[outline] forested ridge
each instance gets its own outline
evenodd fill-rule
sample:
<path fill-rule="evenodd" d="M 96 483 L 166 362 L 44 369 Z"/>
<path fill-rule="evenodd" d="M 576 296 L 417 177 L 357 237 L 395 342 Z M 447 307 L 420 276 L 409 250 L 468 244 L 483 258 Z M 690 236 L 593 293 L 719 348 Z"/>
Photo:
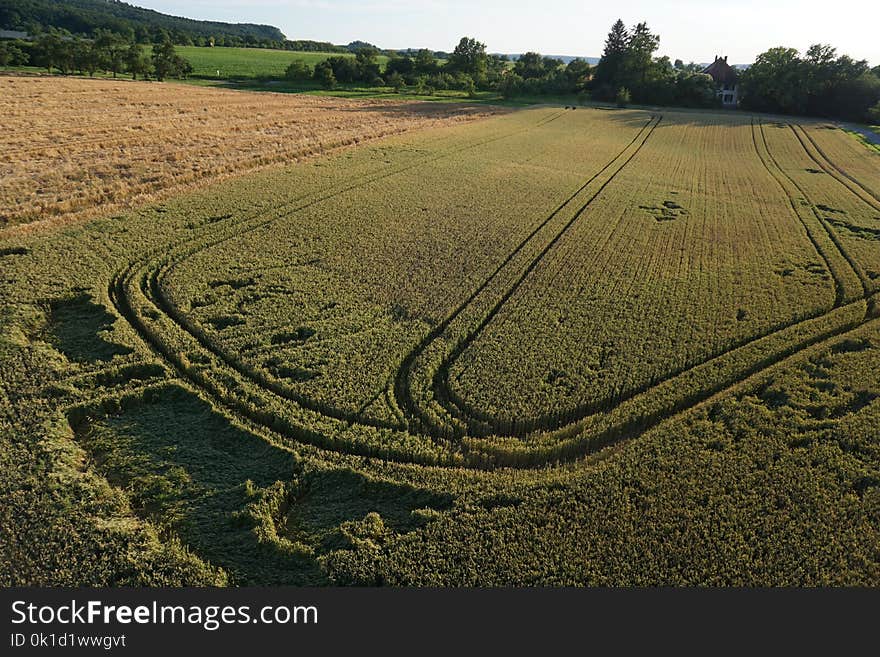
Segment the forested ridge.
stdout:
<path fill-rule="evenodd" d="M 211 38 L 231 41 L 226 45 L 255 44 L 266 41 L 283 41 L 286 37 L 277 27 L 244 23 L 227 23 L 197 20 L 169 15 L 114 0 L 0 0 L 0 29 L 24 31 L 30 33 L 38 33 L 51 28 L 62 29 L 76 35 L 88 35 L 99 29 L 121 32 L 133 31 L 138 37 L 148 40 L 159 31 L 168 31 L 178 44 L 197 39 Z"/>

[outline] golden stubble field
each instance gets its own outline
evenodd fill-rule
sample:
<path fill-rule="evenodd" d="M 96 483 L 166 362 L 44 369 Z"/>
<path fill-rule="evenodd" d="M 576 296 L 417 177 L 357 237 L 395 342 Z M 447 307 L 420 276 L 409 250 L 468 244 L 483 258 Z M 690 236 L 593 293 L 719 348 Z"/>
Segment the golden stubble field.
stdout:
<path fill-rule="evenodd" d="M 132 207 L 186 188 L 231 176 L 408 131 L 471 120 L 502 111 L 495 108 L 456 105 L 329 98 L 288 94 L 239 92 L 174 84 L 70 78 L 0 76 L 0 230 L 16 225 L 80 219 Z"/>

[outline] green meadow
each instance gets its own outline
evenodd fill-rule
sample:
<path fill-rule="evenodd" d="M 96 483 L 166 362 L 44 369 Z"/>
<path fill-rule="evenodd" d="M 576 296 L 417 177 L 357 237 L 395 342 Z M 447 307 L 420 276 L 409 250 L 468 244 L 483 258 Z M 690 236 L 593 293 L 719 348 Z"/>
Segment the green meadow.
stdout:
<path fill-rule="evenodd" d="M 339 56 L 354 57 L 350 54 L 311 52 L 300 52 L 252 48 L 208 47 L 179 46 L 176 51 L 191 63 L 196 77 L 228 79 L 233 78 L 239 79 L 282 78 L 288 66 L 294 61 L 303 61 L 313 67 L 318 63 L 330 57 Z M 381 55 L 378 60 L 383 68 L 388 58 Z"/>

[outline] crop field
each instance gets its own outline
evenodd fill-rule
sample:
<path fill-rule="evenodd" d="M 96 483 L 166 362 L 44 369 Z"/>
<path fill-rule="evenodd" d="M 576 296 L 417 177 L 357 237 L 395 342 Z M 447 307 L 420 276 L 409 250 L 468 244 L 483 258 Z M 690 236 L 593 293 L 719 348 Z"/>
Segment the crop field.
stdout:
<path fill-rule="evenodd" d="M 329 57 L 338 56 L 355 56 L 342 53 L 301 52 L 254 48 L 212 47 L 180 46 L 176 51 L 193 65 L 193 76 L 215 79 L 283 78 L 289 64 L 295 61 L 302 61 L 312 67 Z M 382 68 L 387 62 L 387 56 L 381 56 L 377 59 Z"/>
<path fill-rule="evenodd" d="M 880 581 L 880 234 L 880 155 L 829 125 L 737 113 L 539 108 L 514 112 L 352 103 L 295 98 L 319 135 L 334 125 L 358 146 L 302 160 L 288 151 L 289 164 L 222 180 L 117 214 L 0 232 L 0 582 L 111 585 L 245 584 L 472 585 L 877 585 Z M 54 128 L 31 117 L 35 164 L 48 156 Z M 3 196 L 6 207 L 25 207 L 35 167 Z M 217 143 L 247 151 L 244 138 L 213 125 Z M 30 161 L 21 154 L 8 170 L 23 171 Z M 266 121 L 287 106 L 267 106 Z M 33 216 L 16 209 L 13 224 Z"/>
<path fill-rule="evenodd" d="M 0 227 L 58 217 L 79 218 L 135 205 L 184 188 L 405 131 L 478 117 L 497 110 L 460 105 L 454 106 L 346 100 L 282 94 L 255 94 L 184 86 L 100 80 L 0 77 L 0 131 L 3 135 L 0 162 Z"/>

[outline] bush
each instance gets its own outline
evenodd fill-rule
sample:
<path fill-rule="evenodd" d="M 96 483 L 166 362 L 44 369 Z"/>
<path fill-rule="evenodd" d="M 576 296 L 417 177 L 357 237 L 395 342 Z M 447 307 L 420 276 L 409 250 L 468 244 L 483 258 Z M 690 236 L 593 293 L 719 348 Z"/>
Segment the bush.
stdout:
<path fill-rule="evenodd" d="M 165 40 L 160 43 L 154 44 L 152 51 L 152 64 L 157 80 L 162 81 L 169 77 L 175 77 L 182 78 L 192 73 L 193 69 L 191 64 L 186 60 L 177 54 L 170 40 Z"/>
<path fill-rule="evenodd" d="M 870 121 L 875 124 L 880 124 L 880 102 L 876 104 L 868 110 L 867 116 Z"/>
<path fill-rule="evenodd" d="M 302 60 L 294 60 L 287 68 L 285 72 L 285 79 L 293 81 L 307 81 L 311 79 L 313 75 L 313 71 L 311 67 Z"/>
<path fill-rule="evenodd" d="M 442 90 L 447 90 L 453 87 L 455 83 L 455 78 L 448 73 L 442 72 L 429 76 L 427 79 L 427 83 L 434 88 Z"/>
<path fill-rule="evenodd" d="M 430 96 L 434 94 L 436 89 L 427 83 L 427 78 L 424 76 L 420 76 L 417 80 L 415 87 L 415 93 L 418 95 L 425 95 Z"/>
<path fill-rule="evenodd" d="M 477 87 L 474 80 L 470 75 L 464 73 L 459 73 L 455 75 L 453 86 L 456 89 L 469 92 Z"/>
<path fill-rule="evenodd" d="M 392 87 L 395 91 L 395 92 L 400 93 L 404 89 L 406 85 L 404 77 L 398 72 L 393 72 L 387 76 L 386 82 L 388 86 Z"/>
<path fill-rule="evenodd" d="M 617 92 L 615 96 L 615 102 L 617 106 L 622 108 L 627 106 L 631 101 L 631 96 L 630 92 L 627 88 L 621 87 Z"/>
<path fill-rule="evenodd" d="M 522 93 L 523 79 L 515 73 L 509 73 L 503 77 L 498 87 L 498 90 L 504 98 L 508 99 L 518 96 Z"/>
<path fill-rule="evenodd" d="M 336 56 L 327 59 L 323 62 L 329 65 L 335 79 L 343 83 L 353 83 L 363 80 L 362 73 L 356 60 L 349 57 Z"/>
<path fill-rule="evenodd" d="M 314 80 L 320 84 L 324 89 L 334 89 L 337 85 L 337 80 L 332 67 L 329 63 L 325 61 L 317 65 L 313 73 Z"/>
<path fill-rule="evenodd" d="M 28 64 L 29 57 L 27 53 L 13 43 L 2 41 L 0 44 L 0 66 L 19 66 Z"/>

